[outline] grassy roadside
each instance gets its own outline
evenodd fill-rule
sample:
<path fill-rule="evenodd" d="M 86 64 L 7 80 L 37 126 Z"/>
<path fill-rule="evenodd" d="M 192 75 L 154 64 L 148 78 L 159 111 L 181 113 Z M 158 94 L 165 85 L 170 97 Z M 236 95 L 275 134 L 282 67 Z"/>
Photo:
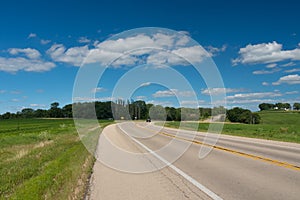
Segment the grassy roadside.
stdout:
<path fill-rule="evenodd" d="M 84 194 L 88 178 L 90 174 L 95 160 L 93 156 L 89 153 L 81 142 L 79 138 L 72 119 L 21 119 L 17 120 L 6 120 L 0 121 L 0 199 L 82 199 Z M 102 127 L 112 123 L 108 121 L 100 121 Z"/>
<path fill-rule="evenodd" d="M 245 137 L 258 138 L 272 140 L 290 142 L 300 143 L 300 112 L 279 112 L 281 111 L 273 112 L 269 112 L 258 112 L 261 117 L 261 124 L 237 124 L 225 123 L 223 129 L 222 134 L 232 135 Z M 181 124 L 181 128 L 189 129 L 189 128 L 198 126 L 196 122 L 184 122 Z M 198 131 L 202 131 L 207 132 L 209 125 L 209 123 L 199 123 L 198 127 Z M 167 127 L 178 128 L 181 122 L 167 122 L 163 125 Z"/>

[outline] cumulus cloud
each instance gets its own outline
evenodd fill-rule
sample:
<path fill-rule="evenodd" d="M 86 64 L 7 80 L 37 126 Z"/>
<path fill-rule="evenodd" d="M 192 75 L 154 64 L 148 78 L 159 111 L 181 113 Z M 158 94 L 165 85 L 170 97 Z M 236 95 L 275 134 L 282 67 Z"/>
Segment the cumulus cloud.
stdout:
<path fill-rule="evenodd" d="M 35 49 L 29 48 L 22 49 L 20 48 L 11 48 L 7 51 L 12 55 L 24 54 L 27 57 L 31 59 L 38 59 L 41 55 L 39 51 Z"/>
<path fill-rule="evenodd" d="M 88 46 L 73 47 L 68 49 L 63 45 L 61 44 L 54 44 L 47 50 L 47 54 L 55 61 L 58 62 L 62 62 L 74 65 L 75 66 L 80 66 L 82 63 L 85 57 L 88 55 L 89 51 Z"/>
<path fill-rule="evenodd" d="M 289 73 L 300 72 L 300 68 L 292 68 L 294 69 L 286 70 L 283 72 Z"/>
<path fill-rule="evenodd" d="M 135 99 L 138 100 L 146 100 L 148 98 L 145 96 L 136 96 Z"/>
<path fill-rule="evenodd" d="M 106 91 L 106 89 L 102 87 L 99 87 L 92 89 L 92 93 L 95 93 L 102 92 Z"/>
<path fill-rule="evenodd" d="M 253 74 L 257 75 L 272 74 L 280 71 L 282 70 L 278 68 L 274 68 L 270 70 L 261 70 L 253 71 Z"/>
<path fill-rule="evenodd" d="M 277 66 L 277 64 L 275 63 L 271 63 L 273 64 L 269 64 L 265 67 L 268 68 L 273 68 Z"/>
<path fill-rule="evenodd" d="M 0 71 L 11 72 L 9 73 L 14 73 L 21 70 L 29 72 L 39 72 L 48 71 L 55 67 L 56 66 L 54 63 L 41 60 L 38 60 L 34 59 L 34 60 L 26 58 L 21 57 L 13 58 L 6 58 L 0 57 Z"/>
<path fill-rule="evenodd" d="M 274 97 L 278 97 L 282 96 L 282 94 L 278 92 L 258 92 L 254 93 L 243 93 L 235 94 L 231 96 L 229 96 L 228 95 L 227 100 L 235 100 L 252 99 L 257 99 L 264 98 L 269 97 L 267 98 Z"/>
<path fill-rule="evenodd" d="M 275 92 L 261 92 L 247 93 L 243 93 L 235 94 L 231 96 L 227 96 L 226 100 L 227 104 L 241 105 L 246 104 L 255 104 L 263 102 L 274 102 L 274 98 L 282 97 L 283 95 L 279 92 L 273 91 Z"/>
<path fill-rule="evenodd" d="M 42 45 L 45 45 L 51 42 L 51 40 L 47 40 L 41 39 L 40 42 Z"/>
<path fill-rule="evenodd" d="M 280 44 L 275 41 L 271 42 L 258 44 L 254 45 L 250 44 L 245 47 L 240 49 L 239 52 L 240 56 L 232 61 L 235 66 L 239 63 L 246 64 L 258 64 L 265 63 L 263 64 L 274 63 L 289 60 L 300 60 L 300 48 L 296 48 L 291 50 L 283 50 L 282 48 L 282 44 Z"/>
<path fill-rule="evenodd" d="M 177 96 L 178 97 L 190 97 L 196 94 L 192 91 L 180 91 L 176 89 L 171 89 L 169 90 L 160 90 L 154 93 L 152 96 L 156 98 L 167 97 Z"/>
<path fill-rule="evenodd" d="M 39 104 L 34 103 L 30 104 L 30 107 L 40 107 L 45 108 L 47 106 L 44 104 Z"/>
<path fill-rule="evenodd" d="M 289 85 L 300 84 L 300 76 L 297 74 L 291 74 L 293 75 L 289 75 L 281 77 L 278 81 L 271 83 L 274 85 L 289 84 Z"/>
<path fill-rule="evenodd" d="M 293 62 L 291 62 L 287 63 L 280 66 L 286 67 L 293 66 L 297 65 Z"/>
<path fill-rule="evenodd" d="M 151 35 L 139 34 L 122 38 L 107 40 L 103 42 L 94 42 L 94 48 L 90 50 L 87 46 L 79 47 L 74 47 L 67 49 L 61 44 L 54 44 L 47 52 L 54 61 L 67 63 L 79 66 L 85 56 L 89 55 L 85 61 L 87 63 L 99 62 L 104 65 L 109 64 L 113 61 L 112 66 L 117 67 L 124 65 L 130 66 L 131 65 L 144 63 L 151 64 L 182 65 L 187 65 L 186 60 L 192 63 L 197 63 L 202 62 L 203 58 L 210 57 L 214 54 L 206 52 L 204 48 L 197 46 L 190 46 L 186 45 L 191 41 L 188 37 L 184 35 L 180 37 L 173 35 L 161 33 L 157 33 Z M 69 54 L 73 52 L 74 56 Z"/>
<path fill-rule="evenodd" d="M 218 48 L 219 47 L 207 46 L 206 48 L 208 51 L 209 52 L 213 55 L 219 53 L 219 52 L 223 52 L 226 51 L 227 47 L 227 45 L 223 45 L 222 47 Z"/>
<path fill-rule="evenodd" d="M 28 38 L 33 38 L 37 37 L 37 34 L 33 33 L 30 33 L 27 38 L 30 39 Z"/>
<path fill-rule="evenodd" d="M 231 93 L 240 92 L 244 90 L 242 89 L 226 88 L 206 88 L 208 89 L 203 89 L 201 92 L 202 94 L 207 95 L 218 95 L 227 93 Z"/>
<path fill-rule="evenodd" d="M 267 82 L 262 82 L 263 87 L 264 86 L 268 86 L 270 84 Z"/>
<path fill-rule="evenodd" d="M 92 41 L 86 37 L 80 37 L 78 40 L 79 43 L 89 43 Z"/>
<path fill-rule="evenodd" d="M 285 93 L 285 94 L 289 95 L 298 94 L 300 92 L 298 91 L 290 91 Z"/>

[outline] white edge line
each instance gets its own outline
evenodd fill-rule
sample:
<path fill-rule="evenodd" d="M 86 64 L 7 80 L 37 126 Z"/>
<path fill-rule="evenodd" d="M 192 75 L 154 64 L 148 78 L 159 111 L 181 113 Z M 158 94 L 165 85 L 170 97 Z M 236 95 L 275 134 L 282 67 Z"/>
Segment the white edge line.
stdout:
<path fill-rule="evenodd" d="M 173 165 L 169 162 L 157 154 L 152 150 L 134 138 L 129 135 L 122 127 L 118 125 L 119 129 L 123 132 L 131 139 L 145 149 L 150 153 L 163 162 L 168 166 L 179 174 L 188 181 L 199 189 L 207 195 L 214 200 L 221 200 L 223 199 L 216 194 L 203 185 L 181 170 Z"/>

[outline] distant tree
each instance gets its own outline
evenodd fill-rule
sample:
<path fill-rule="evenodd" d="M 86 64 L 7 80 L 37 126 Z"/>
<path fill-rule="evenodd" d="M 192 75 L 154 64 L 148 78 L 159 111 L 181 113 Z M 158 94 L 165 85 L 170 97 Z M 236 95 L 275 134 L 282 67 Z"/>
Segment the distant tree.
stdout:
<path fill-rule="evenodd" d="M 30 108 L 25 108 L 23 109 L 22 109 L 21 113 L 22 117 L 27 118 L 33 118 L 34 116 L 34 109 Z"/>
<path fill-rule="evenodd" d="M 53 102 L 55 103 L 51 103 L 51 106 L 48 112 L 49 112 L 49 116 L 55 118 L 59 118 L 63 117 L 63 115 L 62 111 L 59 107 L 59 103 L 57 102 Z"/>
<path fill-rule="evenodd" d="M 266 110 L 270 110 L 274 109 L 274 104 L 266 103 L 261 103 L 260 105 L 259 103 L 259 108 L 261 111 Z"/>
<path fill-rule="evenodd" d="M 149 111 L 149 117 L 150 115 L 151 119 L 156 120 L 164 120 L 162 121 L 166 120 L 166 111 L 164 107 L 160 105 L 154 105 L 156 106 L 152 106 Z"/>
<path fill-rule="evenodd" d="M 51 103 L 51 108 L 49 109 L 55 109 L 59 107 L 59 103 L 58 102 L 55 102 Z"/>
<path fill-rule="evenodd" d="M 72 118 L 72 104 L 69 104 L 65 105 L 62 109 L 62 113 L 63 117 Z"/>
<path fill-rule="evenodd" d="M 291 109 L 291 105 L 288 103 L 284 103 L 278 102 L 280 103 L 276 103 L 275 106 L 275 107 L 279 107 L 277 108 L 281 110 L 287 109 Z"/>
<path fill-rule="evenodd" d="M 34 111 L 34 117 L 39 118 L 45 118 L 49 117 L 49 114 L 47 110 L 39 109 L 38 109 Z"/>
<path fill-rule="evenodd" d="M 250 110 L 237 107 L 234 108 L 227 111 L 227 117 L 231 122 L 235 122 L 251 124 L 258 124 L 260 122 L 260 118 L 258 114 L 256 113 L 252 113 Z"/>
<path fill-rule="evenodd" d="M 293 110 L 300 110 L 300 103 L 294 103 L 293 106 Z"/>
<path fill-rule="evenodd" d="M 12 117 L 12 113 L 8 112 L 7 112 L 1 115 L 2 120 L 3 119 L 11 119 Z"/>
<path fill-rule="evenodd" d="M 261 120 L 261 116 L 260 118 L 259 114 L 255 113 L 252 113 L 252 119 L 251 124 L 259 124 Z"/>
<path fill-rule="evenodd" d="M 165 107 L 166 113 L 167 113 L 167 117 L 166 120 L 168 121 L 172 121 L 176 120 L 176 109 L 173 107 Z"/>

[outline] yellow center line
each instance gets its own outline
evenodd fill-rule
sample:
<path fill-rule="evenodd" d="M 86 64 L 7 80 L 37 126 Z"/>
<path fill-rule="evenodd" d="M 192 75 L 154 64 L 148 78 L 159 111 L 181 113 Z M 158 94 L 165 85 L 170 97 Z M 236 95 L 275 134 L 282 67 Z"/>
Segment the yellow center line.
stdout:
<path fill-rule="evenodd" d="M 160 131 L 158 133 L 165 136 L 175 138 L 177 139 L 186 141 L 191 142 L 198 145 L 203 145 L 211 147 L 215 149 L 227 152 L 241 156 L 249 158 L 256 160 L 260 160 L 269 163 L 279 166 L 287 168 L 294 170 L 300 171 L 300 166 L 296 166 L 296 165 L 269 158 L 246 153 L 239 151 L 223 147 L 214 145 L 207 144 L 197 140 L 192 140 L 185 138 L 179 137 L 172 134 L 167 133 Z M 154 130 L 146 127 L 141 126 L 137 124 L 136 125 L 140 127 L 148 130 L 152 132 L 156 132 Z"/>

